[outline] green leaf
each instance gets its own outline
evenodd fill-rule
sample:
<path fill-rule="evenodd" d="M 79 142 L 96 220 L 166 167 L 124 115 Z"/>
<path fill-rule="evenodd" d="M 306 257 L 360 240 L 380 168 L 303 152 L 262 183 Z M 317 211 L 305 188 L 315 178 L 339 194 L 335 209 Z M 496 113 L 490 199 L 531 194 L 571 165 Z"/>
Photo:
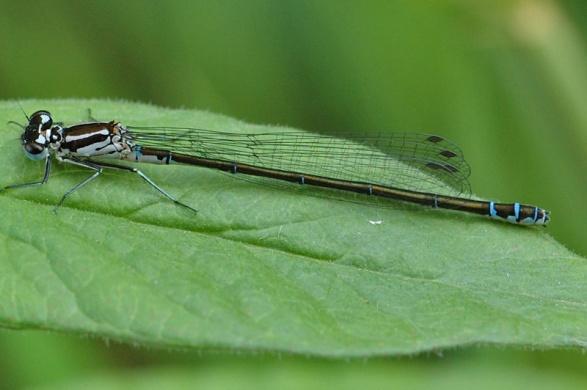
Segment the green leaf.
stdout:
<path fill-rule="evenodd" d="M 154 346 L 264 350 L 335 356 L 365 356 L 409 353 L 473 343 L 492 343 L 550 347 L 587 345 L 587 261 L 556 243 L 544 229 L 518 227 L 481 217 L 415 207 L 391 201 L 368 201 L 360 196 L 344 195 L 345 202 L 324 197 L 331 192 L 306 187 L 259 185 L 214 170 L 185 166 L 144 165 L 141 169 L 157 183 L 200 211 L 197 215 L 166 200 L 134 175 L 111 171 L 70 197 L 56 215 L 51 211 L 63 193 L 90 174 L 81 168 L 56 165 L 47 186 L 0 192 L 0 297 L 0 323 L 10 328 L 39 328 L 102 336 L 113 339 Z M 227 131 L 280 130 L 274 127 L 253 126 L 226 117 L 199 111 L 164 109 L 142 104 L 111 101 L 54 100 L 21 102 L 26 112 L 47 108 L 55 118 L 68 124 L 86 120 L 90 106 L 95 117 L 106 120 L 117 119 L 124 123 L 188 126 Z M 8 125 L 0 140 L 0 186 L 39 179 L 43 164 L 27 160 L 19 145 L 20 128 Z M 0 122 L 25 120 L 16 102 L 0 103 Z M 555 215 L 553 223 L 565 223 Z"/>
<path fill-rule="evenodd" d="M 408 362 L 394 361 L 345 362 L 337 361 L 298 360 L 288 359 L 279 361 L 259 358 L 231 359 L 224 358 L 219 361 L 203 361 L 188 367 L 173 367 L 124 370 L 114 373 L 101 372 L 93 375 L 77 376 L 74 380 L 56 382 L 38 387 L 27 386 L 34 389 L 97 389 L 182 389 L 186 388 L 209 389 L 318 389 L 333 388 L 342 390 L 403 388 L 414 389 L 465 389 L 475 382 L 475 388 L 493 390 L 497 388 L 516 389 L 584 389 L 586 384 L 584 375 L 555 369 L 541 370 L 522 361 L 459 360 L 457 365 L 451 358 L 444 362 L 432 360 L 426 363 L 412 360 Z"/>

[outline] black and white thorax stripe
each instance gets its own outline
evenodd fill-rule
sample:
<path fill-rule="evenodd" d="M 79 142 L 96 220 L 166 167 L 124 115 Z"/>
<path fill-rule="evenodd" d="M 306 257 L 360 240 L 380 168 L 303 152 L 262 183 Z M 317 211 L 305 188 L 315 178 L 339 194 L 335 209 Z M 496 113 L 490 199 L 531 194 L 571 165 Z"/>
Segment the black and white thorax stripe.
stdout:
<path fill-rule="evenodd" d="M 60 156 L 67 156 L 90 157 L 94 156 L 118 158 L 124 158 L 124 156 L 132 151 L 133 143 L 131 138 L 126 128 L 119 123 L 113 121 L 108 123 L 91 123 L 74 126 L 63 129 L 62 140 L 56 153 Z"/>

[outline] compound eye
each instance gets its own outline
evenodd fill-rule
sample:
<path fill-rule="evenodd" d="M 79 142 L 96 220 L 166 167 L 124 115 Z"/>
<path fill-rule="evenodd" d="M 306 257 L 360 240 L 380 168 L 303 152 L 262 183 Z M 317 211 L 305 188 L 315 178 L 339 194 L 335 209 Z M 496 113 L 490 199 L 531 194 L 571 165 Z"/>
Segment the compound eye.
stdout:
<path fill-rule="evenodd" d="M 51 128 L 52 124 L 52 117 L 49 112 L 44 110 L 40 110 L 32 114 L 29 121 L 29 126 L 34 126 L 37 130 L 40 126 L 41 130 L 46 130 Z"/>
<path fill-rule="evenodd" d="M 31 159 L 35 160 L 39 160 L 45 158 L 47 154 L 47 149 L 42 145 L 33 142 L 31 143 L 27 143 L 23 145 L 26 155 Z"/>

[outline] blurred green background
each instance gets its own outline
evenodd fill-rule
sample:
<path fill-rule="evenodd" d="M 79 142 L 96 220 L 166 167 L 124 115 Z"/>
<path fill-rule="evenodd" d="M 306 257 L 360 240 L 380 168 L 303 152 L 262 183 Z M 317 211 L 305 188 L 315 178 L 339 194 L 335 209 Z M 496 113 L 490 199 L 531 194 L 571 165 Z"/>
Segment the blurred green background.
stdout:
<path fill-rule="evenodd" d="M 455 0 L 385 1 L 305 0 L 135 1 L 0 1 L 0 97 L 6 99 L 85 97 L 138 100 L 164 106 L 206 109 L 255 123 L 284 125 L 323 132 L 352 131 L 416 131 L 442 134 L 461 145 L 472 168 L 471 183 L 476 194 L 488 198 L 533 203 L 551 209 L 553 220 L 547 231 L 578 254 L 587 255 L 587 240 L 583 239 L 587 217 L 587 158 L 587 2 L 583 0 Z M 179 384 L 184 373 L 197 373 L 202 386 L 247 385 L 258 381 L 269 388 L 285 384 L 328 384 L 346 375 L 347 382 L 376 386 L 386 384 L 441 384 L 452 387 L 474 381 L 516 384 L 557 384 L 587 388 L 587 358 L 578 351 L 538 352 L 488 348 L 472 348 L 404 359 L 341 362 L 289 357 L 154 351 L 69 336 L 32 332 L 1 331 L 0 336 L 0 388 L 67 383 L 129 384 L 128 375 L 163 370 Z M 22 120 L 21 113 L 15 111 L 14 120 Z"/>

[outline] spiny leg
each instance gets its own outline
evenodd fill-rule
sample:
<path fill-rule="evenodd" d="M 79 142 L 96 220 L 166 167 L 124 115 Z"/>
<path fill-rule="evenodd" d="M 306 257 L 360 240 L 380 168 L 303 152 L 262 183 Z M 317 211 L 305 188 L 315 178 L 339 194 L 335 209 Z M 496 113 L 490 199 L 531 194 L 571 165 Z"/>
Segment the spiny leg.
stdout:
<path fill-rule="evenodd" d="M 63 158 L 62 161 L 75 165 L 94 170 L 95 172 L 90 176 L 85 179 L 66 192 L 62 197 L 58 203 L 54 208 L 55 213 L 62 204 L 63 204 L 67 197 L 77 190 L 96 178 L 102 173 L 102 168 L 88 161 L 84 161 L 70 158 Z"/>
<path fill-rule="evenodd" d="M 45 162 L 45 170 L 44 175 L 42 179 L 38 181 L 26 183 L 10 185 L 3 188 L 2 187 L 2 191 L 10 189 L 20 188 L 24 187 L 37 186 L 44 184 L 47 182 L 50 174 L 51 168 L 51 157 L 48 155 Z"/>
<path fill-rule="evenodd" d="M 92 114 L 92 110 L 93 109 L 89 108 L 87 110 L 88 119 L 93 122 L 100 122 L 95 118 L 94 118 Z"/>
<path fill-rule="evenodd" d="M 150 185 L 167 198 L 175 203 L 188 209 L 196 213 L 199 211 L 186 204 L 179 201 L 173 196 L 160 187 L 141 171 L 135 168 L 130 167 L 126 166 L 109 163 L 92 161 L 95 166 L 102 168 L 109 168 L 122 170 L 129 171 L 135 173 Z"/>

